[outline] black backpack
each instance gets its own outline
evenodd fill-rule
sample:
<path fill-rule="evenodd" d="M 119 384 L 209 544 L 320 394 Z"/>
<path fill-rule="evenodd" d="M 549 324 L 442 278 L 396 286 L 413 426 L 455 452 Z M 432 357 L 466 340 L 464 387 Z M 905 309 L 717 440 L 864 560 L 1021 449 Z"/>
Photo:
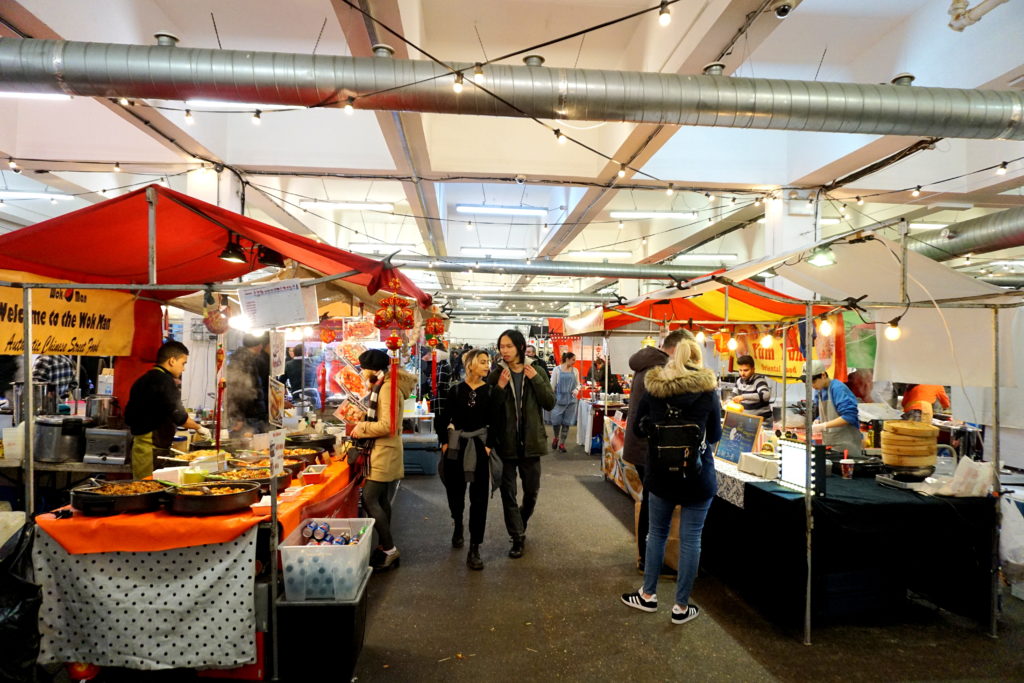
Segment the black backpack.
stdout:
<path fill-rule="evenodd" d="M 704 430 L 700 425 L 687 421 L 681 408 L 668 406 L 664 420 L 650 423 L 648 429 L 650 446 L 648 467 L 652 475 L 660 479 L 671 479 L 684 480 L 698 477 L 702 468 L 701 455 L 705 447 Z"/>

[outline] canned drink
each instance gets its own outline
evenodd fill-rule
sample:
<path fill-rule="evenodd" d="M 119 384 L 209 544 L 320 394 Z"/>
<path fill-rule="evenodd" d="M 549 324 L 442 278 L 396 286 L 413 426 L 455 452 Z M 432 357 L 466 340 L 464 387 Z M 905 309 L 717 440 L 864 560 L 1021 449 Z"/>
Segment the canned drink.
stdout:
<path fill-rule="evenodd" d="M 338 535 L 334 540 L 334 545 L 348 545 L 349 541 L 345 535 Z"/>
<path fill-rule="evenodd" d="M 305 526 L 303 528 L 301 534 L 304 538 L 311 538 L 318 525 L 316 522 L 310 522 Z"/>
<path fill-rule="evenodd" d="M 330 544 L 334 542 L 335 541 L 335 537 L 331 534 L 330 533 L 326 533 L 323 539 L 322 539 L 324 544 Z"/>

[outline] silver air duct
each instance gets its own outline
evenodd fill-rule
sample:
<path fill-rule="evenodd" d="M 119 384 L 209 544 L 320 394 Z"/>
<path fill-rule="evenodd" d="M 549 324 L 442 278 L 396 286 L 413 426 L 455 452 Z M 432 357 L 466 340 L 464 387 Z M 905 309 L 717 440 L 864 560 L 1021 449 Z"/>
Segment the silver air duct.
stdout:
<path fill-rule="evenodd" d="M 452 92 L 453 73 L 430 61 L 183 48 L 166 45 L 146 46 L 26 39 L 0 38 L 0 91 L 175 100 L 202 99 L 301 106 L 340 106 L 352 95 L 360 108 L 489 116 L 529 116 L 545 119 L 610 121 L 764 129 L 988 139 L 1024 139 L 1024 92 L 933 88 L 886 84 L 854 84 L 741 78 L 718 75 L 681 75 L 490 64 L 485 67 L 486 87 L 521 111 L 516 111 L 469 83 L 460 95 Z M 452 67 L 467 75 L 473 74 L 473 63 L 452 63 Z M 386 91 L 383 95 L 361 98 L 359 93 Z"/>
<path fill-rule="evenodd" d="M 946 228 L 915 234 L 909 242 L 909 248 L 938 261 L 944 261 L 968 254 L 981 254 L 1024 245 L 1024 207 L 1010 209 L 950 225 Z"/>
<path fill-rule="evenodd" d="M 398 256 L 393 259 L 394 264 L 402 270 L 428 270 L 444 272 L 475 272 L 493 274 L 538 275 L 609 278 L 648 278 L 666 280 L 673 279 L 689 279 L 702 276 L 712 272 L 712 268 L 653 264 L 624 264 L 538 260 L 527 261 L 517 260 L 498 260 L 487 258 L 445 257 L 443 261 L 414 256 Z"/>
<path fill-rule="evenodd" d="M 595 294 L 553 292 L 549 293 L 516 291 L 512 292 L 479 292 L 467 290 L 442 290 L 436 292 L 434 296 L 466 301 L 476 298 L 485 300 L 531 302 L 578 303 L 609 303 L 615 301 L 614 297 Z"/>

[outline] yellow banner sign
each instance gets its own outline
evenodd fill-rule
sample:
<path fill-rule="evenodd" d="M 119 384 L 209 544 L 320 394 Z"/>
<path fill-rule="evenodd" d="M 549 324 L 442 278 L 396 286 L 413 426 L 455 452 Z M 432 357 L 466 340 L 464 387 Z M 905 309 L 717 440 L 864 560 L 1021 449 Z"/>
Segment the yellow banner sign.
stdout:
<path fill-rule="evenodd" d="M 772 334 L 772 329 L 738 325 L 734 328 L 737 334 L 738 348 L 733 354 L 734 360 L 743 355 L 749 355 L 754 359 L 755 372 L 776 379 L 781 379 L 783 363 L 783 342 L 781 334 Z M 788 328 L 787 333 L 789 341 L 785 356 L 787 381 L 799 381 L 805 371 L 805 358 L 800 349 L 799 336 L 794 328 Z M 819 333 L 816 337 L 812 353 L 812 360 L 824 360 L 830 377 L 835 377 L 835 339 L 833 335 L 824 335 Z M 772 345 L 766 348 L 760 343 L 765 334 L 771 334 Z"/>
<path fill-rule="evenodd" d="M 32 352 L 36 354 L 57 354 L 99 356 L 130 356 L 134 331 L 134 297 L 127 293 L 103 290 L 61 288 L 57 289 L 34 289 L 32 295 L 31 315 L 32 327 Z M 23 289 L 0 286 L 0 355 L 21 354 L 24 349 L 24 322 L 26 314 L 23 304 Z"/>

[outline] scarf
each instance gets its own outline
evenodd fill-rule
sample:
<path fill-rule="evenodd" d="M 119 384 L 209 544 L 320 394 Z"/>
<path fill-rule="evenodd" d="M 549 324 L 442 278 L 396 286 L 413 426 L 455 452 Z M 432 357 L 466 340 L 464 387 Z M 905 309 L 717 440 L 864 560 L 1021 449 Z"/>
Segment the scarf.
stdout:
<path fill-rule="evenodd" d="M 470 432 L 449 427 L 448 449 L 446 453 L 446 459 L 457 459 L 459 452 L 459 446 L 462 439 L 466 439 L 466 446 L 463 455 L 463 466 L 465 481 L 470 483 L 474 482 L 478 456 L 476 445 L 476 438 L 486 442 L 487 434 L 487 426 Z M 488 456 L 489 472 L 491 480 L 491 495 L 499 488 L 502 469 L 501 460 L 493 448 Z"/>

